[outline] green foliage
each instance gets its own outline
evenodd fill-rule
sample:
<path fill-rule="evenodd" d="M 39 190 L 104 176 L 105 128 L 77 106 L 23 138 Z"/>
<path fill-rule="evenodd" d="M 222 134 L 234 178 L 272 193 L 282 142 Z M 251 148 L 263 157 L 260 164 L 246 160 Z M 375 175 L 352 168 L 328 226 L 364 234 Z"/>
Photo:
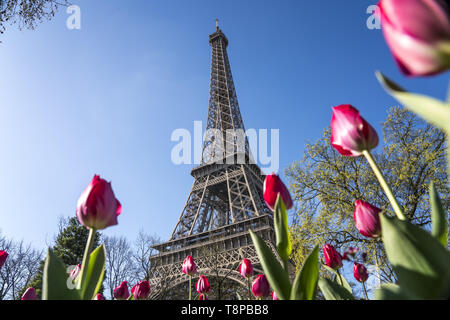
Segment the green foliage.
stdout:
<path fill-rule="evenodd" d="M 391 214 L 391 208 L 388 200 L 364 157 L 343 157 L 330 146 L 330 130 L 326 129 L 322 138 L 311 144 L 306 145 L 303 159 L 291 165 L 285 172 L 288 178 L 291 192 L 296 203 L 297 212 L 293 215 L 293 222 L 290 229 L 293 250 L 292 258 L 299 269 L 315 246 L 330 243 L 342 251 L 350 246 L 356 247 L 367 253 L 367 263 L 379 267 L 381 282 L 393 282 L 397 280 L 395 273 L 388 261 L 381 239 L 369 239 L 361 235 L 355 226 L 353 216 L 355 200 L 360 199 L 368 202 Z M 399 108 L 391 108 L 383 125 L 384 141 L 382 152 L 372 153 L 387 182 L 390 186 L 403 211 L 413 224 L 431 230 L 431 211 L 429 203 L 429 183 L 434 182 L 436 190 L 441 194 L 450 194 L 450 187 L 447 183 L 445 151 L 445 133 L 426 123 L 410 112 Z M 441 199 L 444 212 L 448 212 L 450 205 L 450 198 L 446 197 Z M 325 276 L 326 272 L 323 268 L 321 274 Z"/>
<path fill-rule="evenodd" d="M 290 300 L 315 300 L 317 293 L 317 288 L 319 276 L 319 266 L 318 262 L 319 258 L 319 247 L 316 247 L 312 252 L 305 262 L 300 272 L 298 272 L 294 281 L 291 291 Z"/>

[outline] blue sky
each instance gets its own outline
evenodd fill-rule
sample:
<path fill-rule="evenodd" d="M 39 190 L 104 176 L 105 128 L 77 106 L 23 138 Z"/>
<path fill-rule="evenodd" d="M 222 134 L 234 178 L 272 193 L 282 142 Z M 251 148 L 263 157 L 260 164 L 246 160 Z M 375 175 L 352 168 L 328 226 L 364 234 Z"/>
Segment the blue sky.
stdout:
<path fill-rule="evenodd" d="M 171 1 L 139 0 L 127 2 L 115 0 L 73 0 L 81 9 L 81 30 L 69 30 L 66 26 L 67 13 L 62 8 L 52 21 L 41 23 L 34 32 L 8 27 L 0 45 L 0 230 L 6 236 L 32 243 L 38 248 L 45 248 L 57 231 L 58 216 L 74 216 L 78 197 L 95 173 L 110 181 L 124 208 L 118 225 L 104 231 L 104 235 L 124 235 L 132 241 L 139 230 L 168 239 L 180 215 L 193 181 L 190 175 L 191 165 L 174 166 L 170 156 L 175 143 L 170 140 L 171 133 L 178 128 L 193 130 L 194 120 L 205 121 L 207 116 L 210 66 L 209 34 L 214 32 L 216 17 L 230 41 L 228 51 L 242 114 L 246 128 L 280 129 L 280 171 L 302 156 L 305 143 L 318 139 L 331 120 L 331 107 L 345 103 L 354 104 L 379 132 L 388 107 L 397 103 L 382 90 L 373 73 L 380 70 L 408 89 L 444 99 L 448 81 L 446 75 L 430 79 L 407 79 L 400 74 L 379 30 L 368 30 L 366 8 L 377 1 L 214 1 Z"/>

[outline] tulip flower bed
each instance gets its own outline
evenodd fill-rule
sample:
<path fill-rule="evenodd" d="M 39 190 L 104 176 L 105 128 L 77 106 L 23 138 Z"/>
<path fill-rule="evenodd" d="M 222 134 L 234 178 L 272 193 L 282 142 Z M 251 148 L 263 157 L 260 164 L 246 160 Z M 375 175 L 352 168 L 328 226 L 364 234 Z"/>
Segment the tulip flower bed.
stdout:
<path fill-rule="evenodd" d="M 372 156 L 371 152 L 379 143 L 377 132 L 360 114 L 356 108 L 348 103 L 332 108 L 331 127 L 331 145 L 344 157 L 365 157 L 391 205 L 392 212 L 386 212 L 360 199 L 355 199 L 354 218 L 356 227 L 364 237 L 382 239 L 389 261 L 398 279 L 398 283 L 384 284 L 374 292 L 374 299 L 448 299 L 450 295 L 450 254 L 448 250 L 448 219 L 434 186 L 430 185 L 429 194 L 432 223 L 432 229 L 430 233 L 411 223 L 399 204 Z M 357 249 L 352 247 L 341 255 L 331 244 L 323 244 L 322 249 L 324 260 L 321 266 L 333 275 L 331 279 L 320 276 L 319 246 L 314 248 L 291 283 L 288 267 L 292 249 L 289 232 L 287 211 L 294 205 L 288 190 L 279 177 L 273 174 L 265 177 L 263 196 L 267 205 L 273 212 L 277 254 L 273 252 L 257 234 L 249 230 L 254 245 L 264 272 L 254 278 L 253 265 L 245 258 L 239 267 L 240 274 L 246 279 L 248 287 L 248 299 L 262 299 L 272 296 L 272 300 L 312 300 L 317 298 L 319 289 L 325 299 L 354 299 L 352 289 L 340 270 L 344 260 L 353 262 L 353 276 L 362 286 L 366 299 L 370 299 L 365 284 L 370 275 L 364 264 L 365 258 L 356 259 Z M 408 76 L 429 76 L 448 70 L 450 66 L 450 9 L 447 2 L 436 0 L 382 0 L 379 5 L 384 35 L 401 70 Z M 105 247 L 92 248 L 94 232 L 118 224 L 117 218 L 121 211 L 121 204 L 116 198 L 110 184 L 96 175 L 78 200 L 76 213 L 79 220 L 90 232 L 82 262 L 69 275 L 76 287 L 71 290 L 67 284 L 66 266 L 49 248 L 43 273 L 42 299 L 47 300 L 104 300 L 99 292 L 105 271 Z M 446 102 L 422 95 L 407 92 L 378 72 L 377 77 L 386 90 L 403 105 L 450 135 L 450 100 Z M 148 299 L 151 285 L 145 279 L 133 286 L 130 294 L 126 280 L 114 289 L 114 298 L 119 300 Z M 189 300 L 192 300 L 191 281 L 198 271 L 192 256 L 186 256 L 180 271 L 189 276 Z M 196 284 L 197 300 L 207 300 L 210 285 L 206 275 L 200 275 Z M 23 294 L 22 300 L 36 300 L 36 294 L 32 287 Z M 0 250 L 0 269 L 5 262 L 9 253 Z M 450 149 L 447 144 L 449 158 L 448 165 L 450 169 Z"/>

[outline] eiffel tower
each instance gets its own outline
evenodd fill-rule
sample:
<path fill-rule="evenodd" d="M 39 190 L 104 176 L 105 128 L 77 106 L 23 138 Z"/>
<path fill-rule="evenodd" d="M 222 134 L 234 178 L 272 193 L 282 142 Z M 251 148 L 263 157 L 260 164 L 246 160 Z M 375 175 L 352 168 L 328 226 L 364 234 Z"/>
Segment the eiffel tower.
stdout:
<path fill-rule="evenodd" d="M 153 246 L 158 253 L 150 258 L 152 269 L 150 279 L 152 290 L 151 299 L 162 298 L 162 292 L 173 289 L 188 280 L 188 276 L 181 272 L 182 263 L 187 255 L 191 255 L 196 262 L 198 274 L 225 277 L 246 286 L 246 282 L 238 272 L 238 266 L 244 257 L 253 263 L 255 273 L 263 273 L 248 230 L 251 229 L 266 241 L 275 253 L 275 239 L 272 213 L 263 200 L 263 184 L 265 176 L 254 162 L 250 150 L 247 138 L 241 134 L 245 130 L 238 103 L 227 52 L 228 40 L 220 28 L 216 19 L 216 32 L 208 36 L 212 50 L 209 107 L 200 165 L 191 171 L 194 182 L 185 205 L 169 241 Z"/>

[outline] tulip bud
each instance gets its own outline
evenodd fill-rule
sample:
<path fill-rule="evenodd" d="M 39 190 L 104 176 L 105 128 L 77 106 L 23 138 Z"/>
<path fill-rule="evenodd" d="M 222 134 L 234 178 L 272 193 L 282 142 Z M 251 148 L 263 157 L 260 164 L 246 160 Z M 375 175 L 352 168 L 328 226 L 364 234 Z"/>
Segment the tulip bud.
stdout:
<path fill-rule="evenodd" d="M 193 258 L 192 257 L 188 255 L 184 260 L 183 264 L 182 265 L 182 272 L 190 276 L 192 276 L 196 274 L 197 272 L 196 265 Z"/>
<path fill-rule="evenodd" d="M 106 229 L 104 228 L 118 224 L 117 217 L 121 212 L 122 208 L 120 202 L 116 199 L 110 183 L 100 178 L 100 175 L 95 175 L 93 179 L 81 195 L 77 204 L 77 216 L 80 223 L 88 228 L 93 228 L 97 230 Z"/>
<path fill-rule="evenodd" d="M 366 150 L 369 151 L 378 145 L 378 136 L 375 130 L 365 119 L 361 117 L 359 111 L 352 106 L 347 104 L 348 105 L 342 105 L 332 108 L 333 112 L 331 123 L 331 144 L 341 155 L 354 157 L 362 155 L 362 151 Z"/>
<path fill-rule="evenodd" d="M 271 294 L 271 289 L 267 279 L 264 274 L 259 274 L 255 279 L 252 284 L 252 292 L 256 298 L 260 298 L 267 297 Z"/>
<path fill-rule="evenodd" d="M 374 238 L 381 236 L 381 224 L 379 214 L 382 210 L 366 202 L 359 200 L 355 201 L 354 218 L 356 227 L 360 232 L 363 235 L 367 237 Z"/>
<path fill-rule="evenodd" d="M 351 257 L 353 258 L 358 251 L 358 249 L 353 247 L 349 247 L 344 253 L 342 257 L 342 260 L 350 260 L 349 257 Z"/>
<path fill-rule="evenodd" d="M 275 291 L 273 291 L 272 294 L 272 300 L 279 300 L 277 296 Z"/>
<path fill-rule="evenodd" d="M 367 281 L 368 277 L 368 272 L 365 266 L 361 264 L 355 262 L 353 268 L 353 273 L 356 280 L 360 282 L 364 282 Z"/>
<path fill-rule="evenodd" d="M 94 300 L 105 300 L 102 294 L 98 293 L 95 297 Z"/>
<path fill-rule="evenodd" d="M 130 295 L 127 283 L 127 281 L 123 281 L 119 286 L 114 289 L 113 294 L 114 298 L 115 298 L 118 300 L 124 300 L 128 299 Z"/>
<path fill-rule="evenodd" d="M 144 280 L 142 281 L 141 281 L 132 288 L 131 292 L 136 300 L 143 300 L 147 299 L 150 293 L 150 285 L 148 281 Z"/>
<path fill-rule="evenodd" d="M 328 244 L 324 244 L 323 251 L 325 260 L 325 264 L 329 267 L 335 270 L 339 269 L 343 266 L 342 262 L 342 258 L 341 256 L 332 245 Z"/>
<path fill-rule="evenodd" d="M 280 194 L 284 204 L 287 210 L 293 207 L 293 203 L 290 194 L 288 190 L 282 181 L 279 176 L 273 173 L 272 175 L 267 175 L 264 182 L 263 189 L 263 196 L 266 203 L 269 208 L 273 211 L 277 200 L 278 194 Z"/>
<path fill-rule="evenodd" d="M 5 263 L 8 256 L 8 253 L 6 251 L 2 250 L 0 250 L 0 270 L 4 264 Z"/>
<path fill-rule="evenodd" d="M 79 264 L 75 266 L 72 270 L 70 274 L 70 278 L 74 281 L 77 277 L 81 270 L 81 265 Z"/>
<path fill-rule="evenodd" d="M 204 294 L 210 291 L 210 286 L 206 276 L 202 275 L 200 275 L 200 277 L 197 282 L 196 285 L 196 289 L 198 293 Z"/>
<path fill-rule="evenodd" d="M 200 294 L 199 296 L 199 300 L 208 300 L 206 294 Z"/>
<path fill-rule="evenodd" d="M 243 259 L 243 260 L 239 268 L 239 271 L 243 278 L 249 278 L 253 276 L 253 267 L 251 262 L 247 259 Z"/>
<path fill-rule="evenodd" d="M 434 0 L 382 0 L 379 4 L 379 12 L 383 33 L 386 41 L 397 63 L 404 74 L 410 76 L 426 76 L 435 74 L 450 69 L 450 10 L 448 1 Z"/>
<path fill-rule="evenodd" d="M 37 298 L 35 290 L 33 287 L 29 287 L 25 292 L 21 298 L 21 300 L 37 300 Z"/>

